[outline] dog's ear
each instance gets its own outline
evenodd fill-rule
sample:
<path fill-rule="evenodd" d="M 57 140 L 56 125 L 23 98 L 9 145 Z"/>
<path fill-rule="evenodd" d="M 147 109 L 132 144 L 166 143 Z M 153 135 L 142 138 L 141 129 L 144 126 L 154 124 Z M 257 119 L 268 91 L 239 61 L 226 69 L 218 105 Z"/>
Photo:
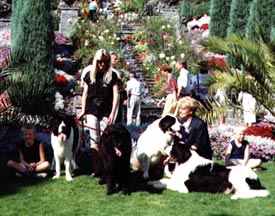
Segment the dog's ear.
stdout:
<path fill-rule="evenodd" d="M 165 133 L 174 123 L 175 125 L 176 120 L 175 117 L 168 115 L 167 115 L 161 119 L 159 123 L 159 126 L 161 130 Z"/>

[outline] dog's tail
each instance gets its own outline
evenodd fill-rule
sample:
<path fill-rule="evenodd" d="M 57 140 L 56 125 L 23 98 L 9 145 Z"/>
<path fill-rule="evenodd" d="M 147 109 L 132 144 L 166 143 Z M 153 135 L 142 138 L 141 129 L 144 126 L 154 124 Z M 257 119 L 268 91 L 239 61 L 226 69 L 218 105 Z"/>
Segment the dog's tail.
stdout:
<path fill-rule="evenodd" d="M 235 192 L 235 194 L 231 196 L 231 199 L 248 198 L 261 197 L 265 197 L 269 195 L 269 192 L 262 187 L 257 175 L 251 168 L 243 166 L 237 166 L 233 168 L 232 168 L 229 174 L 229 182 L 233 185 Z"/>

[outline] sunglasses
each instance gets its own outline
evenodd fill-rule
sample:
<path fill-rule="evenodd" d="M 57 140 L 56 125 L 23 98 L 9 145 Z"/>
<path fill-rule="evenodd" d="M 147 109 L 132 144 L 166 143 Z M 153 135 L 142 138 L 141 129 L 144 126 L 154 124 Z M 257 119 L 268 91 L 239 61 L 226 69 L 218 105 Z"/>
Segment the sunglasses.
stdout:
<path fill-rule="evenodd" d="M 102 64 L 102 63 L 106 64 L 110 61 L 106 60 L 97 60 L 97 63 Z"/>

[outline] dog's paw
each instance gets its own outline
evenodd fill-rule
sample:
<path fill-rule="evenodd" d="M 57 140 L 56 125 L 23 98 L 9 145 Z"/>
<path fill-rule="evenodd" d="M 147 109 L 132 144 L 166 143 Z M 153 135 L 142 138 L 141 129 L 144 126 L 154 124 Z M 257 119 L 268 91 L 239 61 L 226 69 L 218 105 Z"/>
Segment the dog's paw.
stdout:
<path fill-rule="evenodd" d="M 98 182 L 101 186 L 102 185 L 106 183 L 105 179 L 101 178 L 100 178 Z"/>
<path fill-rule="evenodd" d="M 59 175 L 55 175 L 51 178 L 56 179 L 57 179 L 61 176 Z"/>
<path fill-rule="evenodd" d="M 152 184 L 153 188 L 158 189 L 165 189 L 166 187 L 166 185 L 164 184 L 158 183 L 154 183 L 156 184 Z"/>
<path fill-rule="evenodd" d="M 157 180 L 153 181 L 149 181 L 148 180 L 147 185 L 152 186 L 155 184 L 159 184 L 160 182 Z"/>
<path fill-rule="evenodd" d="M 236 200 L 239 199 L 239 196 L 236 194 L 232 195 L 231 198 L 232 200 Z"/>
<path fill-rule="evenodd" d="M 149 179 L 149 175 L 148 172 L 145 172 L 143 175 L 144 180 L 145 179 Z"/>
<path fill-rule="evenodd" d="M 69 181 L 73 181 L 73 178 L 70 176 L 66 176 L 66 180 Z"/>
<path fill-rule="evenodd" d="M 131 193 L 129 189 L 127 188 L 123 188 L 122 193 L 125 195 L 131 195 Z"/>

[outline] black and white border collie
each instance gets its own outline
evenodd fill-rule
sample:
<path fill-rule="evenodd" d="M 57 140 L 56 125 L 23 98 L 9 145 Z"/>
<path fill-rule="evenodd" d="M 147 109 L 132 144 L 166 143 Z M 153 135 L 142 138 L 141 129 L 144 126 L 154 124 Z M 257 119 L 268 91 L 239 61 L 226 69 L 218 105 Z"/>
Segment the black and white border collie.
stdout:
<path fill-rule="evenodd" d="M 135 147 L 132 152 L 131 161 L 132 168 L 136 170 L 143 170 L 143 178 L 148 179 L 149 177 L 149 169 L 153 166 L 159 163 L 162 163 L 163 156 L 168 156 L 170 152 L 174 139 L 174 136 L 176 132 L 180 131 L 181 125 L 175 116 L 167 115 L 164 117 L 156 120 L 146 128 L 146 130 L 142 133 L 138 139 Z"/>
<path fill-rule="evenodd" d="M 169 178 L 164 178 L 158 181 L 152 181 L 147 183 L 155 188 L 164 189 L 165 188 L 183 193 L 196 192 L 223 193 L 234 193 L 231 197 L 231 199 L 245 198 L 264 197 L 268 196 L 269 192 L 263 188 L 255 172 L 248 167 L 242 166 L 237 166 L 228 168 L 218 164 L 213 161 L 200 156 L 187 145 L 179 143 L 175 143 L 171 151 L 171 157 L 177 164 L 174 170 Z"/>
<path fill-rule="evenodd" d="M 61 163 L 65 162 L 64 163 L 65 167 L 65 175 L 67 181 L 73 181 L 72 174 L 72 170 L 77 168 L 75 161 L 75 156 L 79 146 L 79 130 L 75 120 L 74 116 L 62 115 L 57 115 L 54 120 L 51 137 L 51 143 L 53 150 L 55 162 L 55 170 L 56 172 L 53 178 L 59 178 L 61 174 Z"/>

